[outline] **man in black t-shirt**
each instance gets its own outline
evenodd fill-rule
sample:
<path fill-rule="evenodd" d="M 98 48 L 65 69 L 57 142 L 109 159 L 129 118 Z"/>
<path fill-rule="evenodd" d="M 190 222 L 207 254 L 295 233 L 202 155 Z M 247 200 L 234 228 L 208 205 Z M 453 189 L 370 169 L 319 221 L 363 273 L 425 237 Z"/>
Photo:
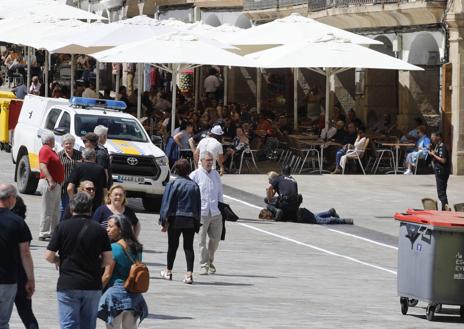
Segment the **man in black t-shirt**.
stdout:
<path fill-rule="evenodd" d="M 108 129 L 104 126 L 100 125 L 95 127 L 94 132 L 88 133 L 82 138 L 86 148 L 91 148 L 95 150 L 96 154 L 96 163 L 104 168 L 105 174 L 107 181 L 106 187 L 109 188 L 112 184 L 112 179 L 110 165 L 110 159 L 108 150 L 103 146 L 106 142 Z"/>
<path fill-rule="evenodd" d="M 29 247 L 29 243 L 32 239 L 31 234 L 24 222 L 24 220 L 9 210 L 15 206 L 17 193 L 15 187 L 10 184 L 0 184 L 0 328 L 7 328 L 11 315 L 17 290 L 17 283 L 19 262 L 22 262 L 27 278 L 25 288 L 27 296 L 30 297 L 34 294 L 35 287 L 33 263 Z"/>
<path fill-rule="evenodd" d="M 447 184 L 450 174 L 451 169 L 450 156 L 445 144 L 443 143 L 442 134 L 441 132 L 435 132 L 431 134 L 431 138 L 434 148 L 434 149 L 428 152 L 429 156 L 431 156 L 435 175 L 436 179 L 436 184 L 438 197 L 441 202 L 442 210 L 449 210 L 448 200 L 447 195 Z"/>
<path fill-rule="evenodd" d="M 92 199 L 86 192 L 78 192 L 70 201 L 70 207 L 74 217 L 60 223 L 47 248 L 46 255 L 46 260 L 60 267 L 57 285 L 57 295 L 60 324 L 62 328 L 82 328 L 95 329 L 99 300 L 101 296 L 103 267 L 112 264 L 112 255 L 110 242 L 106 231 L 96 222 L 89 218 L 92 207 Z"/>
<path fill-rule="evenodd" d="M 71 172 L 68 179 L 69 183 L 67 189 L 70 200 L 72 198 L 81 181 L 88 180 L 93 182 L 95 187 L 95 197 L 93 200 L 93 210 L 96 210 L 103 202 L 104 196 L 106 196 L 107 190 L 106 186 L 107 184 L 106 175 L 103 167 L 95 163 L 96 159 L 96 153 L 94 149 L 87 148 L 82 151 L 82 156 L 83 162 L 76 165 Z"/>
<path fill-rule="evenodd" d="M 275 220 L 280 221 L 296 221 L 299 207 L 302 202 L 302 196 L 298 192 L 298 185 L 295 179 L 291 175 L 292 167 L 288 165 L 282 169 L 282 174 L 275 177 L 270 177 L 268 189 L 266 189 L 267 195 L 265 199 L 265 203 L 268 204 L 268 208 L 274 215 Z"/>

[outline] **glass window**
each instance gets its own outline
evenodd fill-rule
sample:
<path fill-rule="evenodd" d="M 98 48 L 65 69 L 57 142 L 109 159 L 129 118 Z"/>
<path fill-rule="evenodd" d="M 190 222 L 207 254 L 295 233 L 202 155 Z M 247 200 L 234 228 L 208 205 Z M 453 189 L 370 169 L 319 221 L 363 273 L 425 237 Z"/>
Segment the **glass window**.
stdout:
<path fill-rule="evenodd" d="M 55 127 L 55 125 L 58 119 L 61 112 L 61 110 L 57 109 L 52 109 L 49 113 L 46 120 L 45 128 L 53 131 Z"/>
<path fill-rule="evenodd" d="M 81 137 L 89 132 L 93 132 L 95 127 L 99 125 L 102 125 L 108 128 L 108 138 L 113 139 L 130 141 L 141 142 L 147 142 L 146 133 L 145 135 L 144 129 L 136 120 L 127 118 L 114 117 L 94 115 L 85 115 L 81 114 L 75 116 L 75 134 Z"/>
<path fill-rule="evenodd" d="M 69 113 L 64 111 L 60 121 L 58 125 L 58 128 L 62 128 L 66 129 L 66 132 L 70 132 L 70 128 L 71 118 Z"/>

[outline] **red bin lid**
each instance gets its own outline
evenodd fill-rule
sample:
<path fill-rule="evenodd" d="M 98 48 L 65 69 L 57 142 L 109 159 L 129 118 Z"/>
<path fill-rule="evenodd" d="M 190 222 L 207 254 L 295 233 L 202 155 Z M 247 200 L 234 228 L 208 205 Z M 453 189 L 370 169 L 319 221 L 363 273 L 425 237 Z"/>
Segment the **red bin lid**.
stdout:
<path fill-rule="evenodd" d="M 407 213 L 397 213 L 393 216 L 396 220 L 429 225 L 437 227 L 456 228 L 464 228 L 464 214 L 461 212 L 435 211 L 431 210 L 418 210 L 408 209 Z"/>

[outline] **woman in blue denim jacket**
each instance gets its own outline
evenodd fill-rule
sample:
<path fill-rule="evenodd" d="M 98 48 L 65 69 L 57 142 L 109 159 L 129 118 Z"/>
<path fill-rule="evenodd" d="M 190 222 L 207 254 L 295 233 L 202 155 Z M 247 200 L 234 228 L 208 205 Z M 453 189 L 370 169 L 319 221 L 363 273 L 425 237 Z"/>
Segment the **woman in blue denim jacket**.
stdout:
<path fill-rule="evenodd" d="M 128 293 L 124 287 L 124 283 L 129 275 L 132 264 L 134 259 L 142 260 L 142 246 L 136 239 L 131 223 L 128 218 L 120 214 L 115 214 L 109 217 L 107 229 L 108 235 L 112 242 L 113 263 L 106 267 L 102 278 L 103 284 L 106 290 L 100 299 L 98 313 L 98 318 L 104 320 L 108 329 L 116 328 L 121 329 L 137 329 L 137 319 L 141 322 L 148 314 L 148 310 L 147 305 L 141 293 Z M 132 260 L 126 255 L 129 254 Z"/>
<path fill-rule="evenodd" d="M 193 284 L 193 279 L 194 253 L 193 244 L 195 232 L 198 232 L 200 226 L 201 206 L 201 199 L 200 190 L 197 184 L 188 177 L 191 171 L 189 162 L 185 159 L 181 159 L 175 162 L 174 168 L 179 177 L 168 183 L 164 192 L 161 206 L 159 223 L 162 227 L 160 231 L 168 233 L 168 241 L 167 264 L 166 269 L 161 271 L 161 277 L 168 280 L 172 280 L 172 270 L 178 247 L 181 233 L 183 237 L 183 246 L 187 263 L 187 272 L 184 278 L 184 282 L 188 284 Z"/>

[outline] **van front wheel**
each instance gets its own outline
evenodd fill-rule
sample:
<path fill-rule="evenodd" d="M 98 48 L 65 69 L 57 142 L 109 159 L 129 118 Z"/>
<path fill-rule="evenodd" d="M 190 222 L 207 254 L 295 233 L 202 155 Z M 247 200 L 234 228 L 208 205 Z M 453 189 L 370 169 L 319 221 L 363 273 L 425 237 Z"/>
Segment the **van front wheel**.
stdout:
<path fill-rule="evenodd" d="M 19 193 L 28 194 L 34 194 L 37 188 L 38 184 L 38 180 L 35 174 L 31 170 L 29 162 L 28 155 L 23 155 L 19 161 L 17 165 L 17 185 Z"/>

